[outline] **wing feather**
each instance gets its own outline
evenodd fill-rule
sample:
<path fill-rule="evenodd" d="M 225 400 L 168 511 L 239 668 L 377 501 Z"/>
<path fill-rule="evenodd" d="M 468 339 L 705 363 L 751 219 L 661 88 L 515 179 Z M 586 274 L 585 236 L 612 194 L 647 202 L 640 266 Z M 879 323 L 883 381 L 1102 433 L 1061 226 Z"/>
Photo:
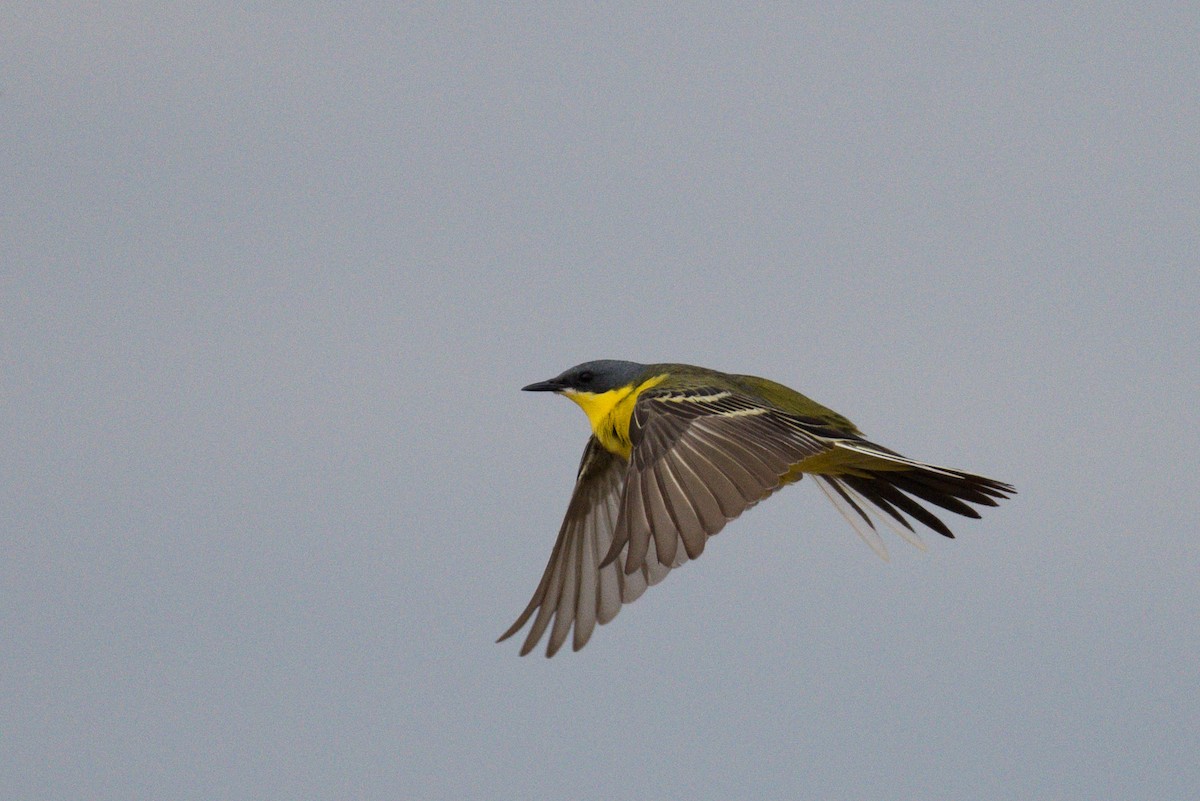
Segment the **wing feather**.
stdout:
<path fill-rule="evenodd" d="M 610 567 L 604 568 L 599 566 L 610 547 L 620 506 L 619 491 L 606 494 L 600 507 L 596 512 L 596 522 L 593 528 L 597 535 L 592 538 L 596 564 L 599 576 L 598 589 L 599 593 L 597 619 L 600 624 L 606 624 L 615 618 L 621 607 L 623 598 L 621 579 L 621 571 Z"/>
<path fill-rule="evenodd" d="M 715 480 L 718 476 L 735 486 L 740 496 L 740 502 L 734 508 L 739 513 L 749 504 L 760 498 L 764 486 L 779 477 L 757 460 L 747 461 L 738 458 L 742 456 L 740 448 L 731 453 L 729 449 L 723 449 L 719 444 L 699 437 L 695 437 L 682 442 L 677 446 L 682 456 L 688 454 L 687 463 L 705 471 L 703 475 L 710 476 Z"/>
<path fill-rule="evenodd" d="M 719 502 L 708 485 L 707 476 L 719 473 L 720 468 L 700 454 L 693 442 L 682 442 L 676 447 L 681 485 L 685 497 L 693 509 L 700 528 L 699 534 L 708 535 L 716 533 L 727 520 Z"/>
<path fill-rule="evenodd" d="M 562 571 L 563 577 L 561 589 L 555 610 L 553 623 L 548 644 L 547 656 L 553 656 L 565 641 L 575 620 L 578 580 L 579 553 L 583 538 L 577 536 L 569 539 L 564 549 L 565 557 L 562 561 Z"/>
<path fill-rule="evenodd" d="M 617 527 L 615 542 L 625 538 L 628 542 L 625 571 L 628 574 L 641 567 L 645 560 L 651 536 L 650 524 L 646 512 L 640 476 L 632 472 L 627 476 L 623 505 Z M 622 536 L 622 527 L 627 530 Z"/>
<path fill-rule="evenodd" d="M 550 564 L 551 574 L 535 618 L 528 635 L 521 649 L 521 656 L 530 652 L 540 639 L 551 621 L 561 596 L 562 576 L 566 560 L 566 553 L 569 549 L 569 543 L 574 537 L 567 537 L 557 544 L 552 552 Z"/>
<path fill-rule="evenodd" d="M 679 527 L 671 512 L 663 486 L 664 481 L 660 471 L 646 471 L 641 474 L 642 493 L 655 543 L 657 560 L 662 564 L 669 565 L 674 561 L 675 553 L 679 543 Z"/>
<path fill-rule="evenodd" d="M 578 570 L 577 574 L 578 592 L 572 643 L 573 650 L 578 650 L 589 640 L 598 619 L 601 602 L 600 576 L 596 563 L 598 559 L 595 541 L 599 538 L 593 537 L 591 541 L 580 542 L 580 558 L 577 564 Z"/>
<path fill-rule="evenodd" d="M 702 553 L 706 538 L 698 533 L 703 531 L 703 526 L 691 498 L 680 477 L 687 468 L 681 463 L 681 457 L 675 453 L 667 453 L 660 467 L 655 473 L 658 477 L 666 499 L 672 511 L 672 517 L 679 535 L 682 540 L 688 557 L 694 559 Z M 721 504 L 724 511 L 726 504 Z"/>
<path fill-rule="evenodd" d="M 594 438 L 590 438 L 582 459 L 573 495 L 543 575 L 528 604 L 513 624 L 498 640 L 508 639 L 532 621 L 521 648 L 522 655 L 532 652 L 549 628 L 548 657 L 558 651 L 573 630 L 572 647 L 577 650 L 587 643 L 596 625 L 610 622 L 618 613 L 622 604 L 631 602 L 644 592 L 650 575 L 657 581 L 671 568 L 654 561 L 654 568 L 626 577 L 617 563 L 602 567 L 599 563 L 611 546 L 618 520 L 627 461 L 604 450 Z"/>
<path fill-rule="evenodd" d="M 770 407 L 722 390 L 700 390 L 694 395 L 646 392 L 636 402 L 630 433 L 633 451 L 616 534 L 605 560 L 613 559 L 628 540 L 623 572 L 628 576 L 644 568 L 651 536 L 657 545 L 655 555 L 660 563 L 669 562 L 682 541 L 688 558 L 698 557 L 706 541 L 738 515 L 779 488 L 791 465 L 824 447 L 812 437 L 798 434 L 791 423 Z"/>

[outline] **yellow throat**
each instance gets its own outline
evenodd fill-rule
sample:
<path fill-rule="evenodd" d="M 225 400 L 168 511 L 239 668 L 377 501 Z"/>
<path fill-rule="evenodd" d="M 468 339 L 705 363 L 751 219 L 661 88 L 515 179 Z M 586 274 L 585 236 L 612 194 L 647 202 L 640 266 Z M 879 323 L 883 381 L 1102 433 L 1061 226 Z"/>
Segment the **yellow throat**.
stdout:
<path fill-rule="evenodd" d="M 562 393 L 580 406 L 588 417 L 595 437 L 605 449 L 626 459 L 631 455 L 632 445 L 629 438 L 629 426 L 634 405 L 641 392 L 662 382 L 668 375 L 663 374 L 649 378 L 640 384 L 622 387 L 600 393 L 595 393 L 577 390 L 566 390 Z"/>

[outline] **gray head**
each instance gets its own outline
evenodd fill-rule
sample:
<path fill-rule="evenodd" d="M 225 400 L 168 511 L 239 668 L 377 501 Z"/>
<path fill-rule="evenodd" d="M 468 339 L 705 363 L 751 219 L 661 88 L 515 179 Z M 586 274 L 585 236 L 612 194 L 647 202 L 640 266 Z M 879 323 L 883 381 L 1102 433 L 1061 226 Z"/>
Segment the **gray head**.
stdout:
<path fill-rule="evenodd" d="M 523 391 L 547 391 L 560 392 L 569 390 L 593 393 L 597 394 L 635 383 L 645 370 L 647 365 L 628 361 L 614 360 L 597 360 L 580 364 L 569 369 L 554 378 L 523 387 Z"/>

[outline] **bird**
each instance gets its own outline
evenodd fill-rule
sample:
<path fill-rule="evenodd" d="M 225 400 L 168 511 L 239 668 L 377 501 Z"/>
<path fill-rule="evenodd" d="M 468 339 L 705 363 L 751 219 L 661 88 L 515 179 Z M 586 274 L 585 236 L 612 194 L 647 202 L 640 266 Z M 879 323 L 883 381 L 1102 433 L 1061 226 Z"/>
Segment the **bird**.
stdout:
<path fill-rule="evenodd" d="M 1012 485 L 979 475 L 911 459 L 871 441 L 846 417 L 775 381 L 684 364 L 647 364 L 618 360 L 596 360 L 576 365 L 551 379 L 524 386 L 523 391 L 558 393 L 577 403 L 587 415 L 591 427 L 567 510 L 544 573 L 528 605 L 497 642 L 510 638 L 534 618 L 519 654 L 530 654 L 549 628 L 546 657 L 554 656 L 570 636 L 575 652 L 589 641 L 597 624 L 605 624 L 673 569 L 701 555 L 708 539 L 750 507 L 809 474 L 866 543 L 885 561 L 889 556 L 875 524 L 877 519 L 921 550 L 925 548 L 912 523 L 916 522 L 947 538 L 955 535 L 926 505 L 971 518 L 981 517 L 972 505 L 992 507 L 1017 492 Z"/>

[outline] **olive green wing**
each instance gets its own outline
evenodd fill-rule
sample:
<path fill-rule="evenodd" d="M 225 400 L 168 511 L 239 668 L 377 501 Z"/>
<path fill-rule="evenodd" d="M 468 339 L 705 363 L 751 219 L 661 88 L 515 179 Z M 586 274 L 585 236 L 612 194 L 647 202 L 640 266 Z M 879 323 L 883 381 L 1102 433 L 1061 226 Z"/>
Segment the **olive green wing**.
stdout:
<path fill-rule="evenodd" d="M 672 567 L 678 566 L 686 557 L 681 550 L 679 559 L 661 563 L 652 558 L 642 561 L 639 568 L 626 575 L 616 562 L 601 566 L 600 562 L 610 549 L 619 514 L 628 461 L 605 450 L 595 438 L 591 436 L 583 454 L 574 491 L 545 571 L 528 605 L 514 623 L 497 641 L 503 641 L 517 632 L 533 617 L 533 623 L 521 648 L 522 656 L 533 650 L 549 627 L 550 633 L 546 656 L 553 656 L 565 642 L 573 627 L 572 647 L 577 651 L 588 641 L 597 623 L 604 624 L 616 617 L 622 604 L 636 600 L 647 587 L 662 580 Z"/>

